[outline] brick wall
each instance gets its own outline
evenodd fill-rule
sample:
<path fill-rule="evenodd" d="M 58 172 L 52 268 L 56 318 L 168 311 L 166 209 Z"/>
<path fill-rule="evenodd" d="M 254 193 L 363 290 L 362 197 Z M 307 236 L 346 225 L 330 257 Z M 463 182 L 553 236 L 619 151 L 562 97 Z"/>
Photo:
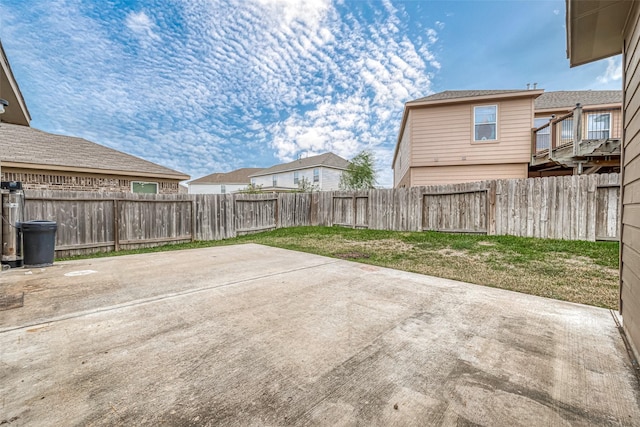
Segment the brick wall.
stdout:
<path fill-rule="evenodd" d="M 82 174 L 68 174 L 55 171 L 36 171 L 14 170 L 10 168 L 1 168 L 1 181 L 21 181 L 24 189 L 31 190 L 52 190 L 75 191 L 108 192 L 118 192 L 131 193 L 131 184 L 133 181 L 154 182 L 158 182 L 158 190 L 159 194 L 179 194 L 179 181 L 163 180 L 149 178 L 131 179 L 131 177 L 104 175 Z"/>

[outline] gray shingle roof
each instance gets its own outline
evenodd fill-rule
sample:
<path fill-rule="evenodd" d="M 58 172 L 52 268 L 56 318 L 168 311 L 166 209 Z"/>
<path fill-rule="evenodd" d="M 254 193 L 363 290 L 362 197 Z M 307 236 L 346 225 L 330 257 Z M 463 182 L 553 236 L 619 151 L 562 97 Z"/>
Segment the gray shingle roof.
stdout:
<path fill-rule="evenodd" d="M 318 166 L 322 166 L 340 169 L 347 169 L 349 162 L 333 153 L 329 152 L 320 155 L 299 159 L 289 163 L 281 164 L 276 165 L 253 174 L 250 176 L 260 176 L 278 173 L 288 171 L 309 168 Z"/>
<path fill-rule="evenodd" d="M 214 173 L 197 179 L 190 182 L 190 184 L 205 184 L 214 183 L 237 184 L 250 184 L 250 175 L 257 173 L 264 168 L 242 168 L 226 173 Z"/>
<path fill-rule="evenodd" d="M 473 97 L 504 94 L 522 92 L 526 92 L 526 89 L 513 89 L 511 90 L 450 90 L 441 92 L 425 97 L 409 101 L 411 102 L 434 101 Z"/>
<path fill-rule="evenodd" d="M 535 110 L 543 110 L 557 108 L 572 108 L 579 102 L 584 106 L 590 105 L 613 104 L 622 102 L 622 90 L 611 90 L 597 91 L 587 90 L 585 91 L 564 91 L 546 92 L 541 95 L 534 101 Z"/>
<path fill-rule="evenodd" d="M 184 180 L 190 177 L 182 173 L 131 155 L 79 138 L 53 134 L 41 131 L 30 127 L 5 123 L 0 123 L 0 161 L 35 164 L 61 167 L 94 169 L 112 173 L 116 172 L 121 174 L 134 176 L 138 173 L 151 174 L 158 177 Z"/>

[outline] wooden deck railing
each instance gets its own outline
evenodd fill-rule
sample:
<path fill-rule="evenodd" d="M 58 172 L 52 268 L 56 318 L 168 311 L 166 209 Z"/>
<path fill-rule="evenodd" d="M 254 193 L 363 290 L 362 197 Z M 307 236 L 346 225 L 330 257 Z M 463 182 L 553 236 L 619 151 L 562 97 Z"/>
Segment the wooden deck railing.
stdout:
<path fill-rule="evenodd" d="M 621 118 L 621 107 L 601 108 L 584 108 L 578 103 L 572 112 L 558 117 L 553 116 L 549 122 L 532 130 L 532 155 L 548 155 L 552 157 L 555 149 L 572 146 L 574 155 L 578 155 L 578 148 L 583 141 L 613 140 L 621 138 L 622 129 Z"/>

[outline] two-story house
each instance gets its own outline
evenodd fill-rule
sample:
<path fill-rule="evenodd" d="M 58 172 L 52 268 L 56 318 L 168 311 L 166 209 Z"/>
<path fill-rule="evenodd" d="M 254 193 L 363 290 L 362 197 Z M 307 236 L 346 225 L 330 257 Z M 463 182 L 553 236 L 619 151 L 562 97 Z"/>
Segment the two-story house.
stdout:
<path fill-rule="evenodd" d="M 542 90 L 469 90 L 465 91 L 446 91 L 412 101 L 406 103 L 393 159 L 394 187 L 401 187 L 457 183 L 499 178 L 527 178 L 531 152 L 531 132 L 534 114 L 533 100 L 542 94 Z"/>
<path fill-rule="evenodd" d="M 215 173 L 199 178 L 188 183 L 188 190 L 189 194 L 227 194 L 236 193 L 245 190 L 250 185 L 251 181 L 250 175 L 263 170 L 262 168 L 243 168 L 225 173 Z"/>
<path fill-rule="evenodd" d="M 620 162 L 621 112 L 622 91 L 572 91 L 546 92 L 537 89 L 517 90 L 446 91 L 406 103 L 393 159 L 394 187 L 402 187 L 469 182 L 490 179 L 501 179 L 616 171 Z"/>
<path fill-rule="evenodd" d="M 265 191 L 290 191 L 299 189 L 304 183 L 316 190 L 321 191 L 338 190 L 342 173 L 347 169 L 349 162 L 333 153 L 329 152 L 323 154 L 300 159 L 284 164 L 279 164 L 252 174 L 250 176 L 251 184 L 257 187 L 261 187 Z"/>

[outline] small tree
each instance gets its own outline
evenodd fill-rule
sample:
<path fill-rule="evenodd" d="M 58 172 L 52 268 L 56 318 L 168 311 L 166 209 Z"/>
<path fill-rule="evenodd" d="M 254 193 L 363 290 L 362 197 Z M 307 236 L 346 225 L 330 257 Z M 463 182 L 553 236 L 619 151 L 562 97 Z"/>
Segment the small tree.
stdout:
<path fill-rule="evenodd" d="M 262 185 L 249 184 L 247 187 L 239 191 L 240 193 L 249 194 L 259 194 L 263 193 L 262 186 Z"/>
<path fill-rule="evenodd" d="M 298 187 L 297 192 L 309 192 L 318 191 L 319 188 L 317 184 L 313 184 L 305 177 L 301 177 L 298 181 Z"/>
<path fill-rule="evenodd" d="M 340 188 L 344 190 L 364 190 L 374 188 L 376 181 L 376 171 L 374 165 L 374 156 L 372 152 L 366 150 L 361 152 L 351 159 L 350 163 L 346 171 L 343 172 L 340 179 Z"/>

